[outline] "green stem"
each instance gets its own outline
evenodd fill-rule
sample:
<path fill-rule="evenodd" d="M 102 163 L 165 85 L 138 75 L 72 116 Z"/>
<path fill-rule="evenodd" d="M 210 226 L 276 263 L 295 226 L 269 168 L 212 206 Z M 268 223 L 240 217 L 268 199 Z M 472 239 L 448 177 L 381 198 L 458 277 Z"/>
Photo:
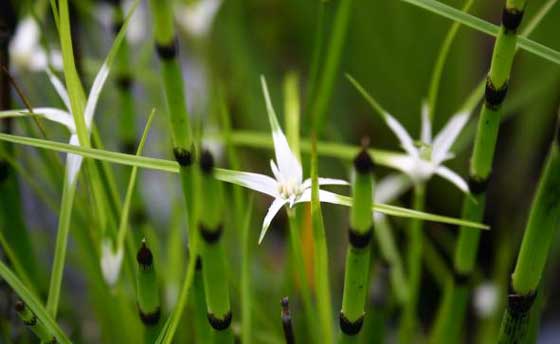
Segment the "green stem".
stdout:
<path fill-rule="evenodd" d="M 208 315 L 208 319 L 214 330 L 215 343 L 233 343 L 233 335 L 231 329 L 232 314 L 231 310 L 224 243 L 222 239 L 223 231 L 223 215 L 224 207 L 222 183 L 213 177 L 214 163 L 211 153 L 203 150 L 200 161 L 201 175 L 201 183 L 204 191 L 201 195 L 201 204 L 198 230 L 202 239 L 201 251 L 202 263 L 202 270 Z"/>
<path fill-rule="evenodd" d="M 344 287 L 339 326 L 341 330 L 339 343 L 357 343 L 362 329 L 365 313 L 365 307 L 369 285 L 371 242 L 373 231 L 373 221 L 371 211 L 374 191 L 373 178 L 373 162 L 366 150 L 362 149 L 354 160 L 354 177 L 352 188 L 353 193 L 349 233 L 349 244 L 346 257 Z"/>
<path fill-rule="evenodd" d="M 155 268 L 154 259 L 152 252 L 147 245 L 146 240 L 143 239 L 140 248 L 137 253 L 136 287 L 137 291 L 137 305 L 140 318 L 146 328 L 146 341 L 153 343 L 157 332 L 158 324 L 160 323 L 161 311 L 159 290 L 158 281 Z"/>
<path fill-rule="evenodd" d="M 399 335 L 401 343 L 408 343 L 412 342 L 414 337 L 419 335 L 417 320 L 417 312 L 418 298 L 421 281 L 423 241 L 423 222 L 419 220 L 411 220 L 408 235 L 407 263 L 408 269 L 408 289 L 409 293 L 406 304 L 404 306 L 403 312 L 400 325 L 400 331 Z M 425 202 L 425 184 L 419 184 L 414 185 L 413 200 L 413 209 L 419 211 L 423 211 Z"/>
<path fill-rule="evenodd" d="M 528 319 L 548 256 L 549 250 L 560 221 L 560 195 L 557 191 L 560 187 L 560 177 L 558 173 L 560 166 L 559 131 L 553 142 L 534 198 L 514 271 L 511 277 L 511 291 L 508 297 L 508 305 L 502 323 L 499 339 L 499 343 L 514 343 L 523 342 L 527 334 Z"/>
<path fill-rule="evenodd" d="M 334 86 L 345 40 L 347 30 L 350 19 L 352 0 L 340 0 L 335 16 L 331 34 L 326 53 L 326 59 L 324 63 L 320 78 L 318 80 L 316 93 L 311 101 L 311 118 L 313 127 L 318 135 L 321 131 L 324 123 L 327 110 Z"/>
<path fill-rule="evenodd" d="M 315 339 L 317 335 L 314 318 L 315 316 L 315 310 L 313 306 L 311 292 L 305 268 L 305 263 L 301 238 L 300 224 L 298 220 L 294 209 L 287 209 L 288 214 L 292 260 L 292 266 L 295 270 L 303 303 L 307 331 L 306 332 L 311 339 Z"/>
<path fill-rule="evenodd" d="M 51 343 L 55 343 L 56 339 L 44 325 L 22 301 L 18 300 L 15 305 L 16 311 L 21 319 L 27 327 L 31 329 L 35 334 L 42 342 Z"/>
<path fill-rule="evenodd" d="M 485 101 L 482 106 L 470 164 L 469 186 L 472 194 L 466 195 L 464 199 L 462 218 L 466 220 L 481 221 L 484 213 L 486 188 L 490 176 L 502 110 L 502 105 L 506 96 L 510 74 L 516 50 L 517 32 L 526 4 L 526 0 L 507 0 L 503 14 L 501 27 L 495 42 L 490 69 L 486 82 Z M 455 278 L 459 278 L 461 282 L 458 289 L 466 288 L 464 281 L 468 280 L 472 272 L 476 259 L 480 234 L 480 231 L 461 227 L 454 258 Z M 465 307 L 455 307 L 452 314 L 446 314 L 441 310 L 439 319 L 442 323 L 435 323 L 439 333 L 445 334 L 449 338 L 455 338 L 459 335 L 456 331 L 462 326 L 457 326 L 451 321 L 463 321 Z M 462 300 L 458 299 L 449 303 L 461 306 L 467 304 Z M 456 294 L 451 291 L 454 282 L 450 281 L 448 294 Z M 446 339 L 433 336 L 431 340 L 435 342 Z M 461 292 L 455 295 L 463 295 Z"/>

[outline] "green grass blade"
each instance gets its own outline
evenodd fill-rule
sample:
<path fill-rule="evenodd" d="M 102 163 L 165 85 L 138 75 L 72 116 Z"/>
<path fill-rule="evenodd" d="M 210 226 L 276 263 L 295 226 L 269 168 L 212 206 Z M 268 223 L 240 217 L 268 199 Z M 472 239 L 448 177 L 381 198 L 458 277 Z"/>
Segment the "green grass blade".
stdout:
<path fill-rule="evenodd" d="M 61 343 L 70 343 L 70 341 L 51 316 L 50 316 L 42 305 L 41 301 L 36 298 L 4 263 L 0 260 L 0 276 L 6 281 L 38 318 L 57 339 Z"/>
<path fill-rule="evenodd" d="M 435 0 L 401 0 L 457 22 L 483 33 L 496 37 L 499 31 L 499 27 L 482 19 Z M 560 52 L 557 51 L 523 36 L 518 36 L 518 46 L 522 49 L 535 55 L 557 64 L 560 64 Z"/>

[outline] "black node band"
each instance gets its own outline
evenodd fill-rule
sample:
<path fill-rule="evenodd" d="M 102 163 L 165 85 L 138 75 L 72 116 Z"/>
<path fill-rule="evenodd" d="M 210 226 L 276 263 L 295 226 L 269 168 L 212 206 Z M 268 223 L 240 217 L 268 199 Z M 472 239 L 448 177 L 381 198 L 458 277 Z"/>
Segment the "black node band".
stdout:
<path fill-rule="evenodd" d="M 176 160 L 179 164 L 179 165 L 184 166 L 184 167 L 189 166 L 193 163 L 193 160 L 192 153 L 184 148 L 176 147 L 173 149 L 173 153 Z"/>
<path fill-rule="evenodd" d="M 374 164 L 373 160 L 366 149 L 362 149 L 354 159 L 353 163 L 355 168 L 358 173 L 363 174 L 372 173 L 374 169 Z"/>
<path fill-rule="evenodd" d="M 158 307 L 155 311 L 148 313 L 144 313 L 139 307 L 139 314 L 142 321 L 145 325 L 151 326 L 156 325 L 159 321 L 161 313 L 160 307 Z"/>
<path fill-rule="evenodd" d="M 482 179 L 473 176 L 469 176 L 468 181 L 469 190 L 472 194 L 477 195 L 481 194 L 485 192 L 486 192 L 489 181 L 489 177 Z"/>
<path fill-rule="evenodd" d="M 497 110 L 503 102 L 506 96 L 508 88 L 508 82 L 507 80 L 501 88 L 497 89 L 490 79 L 489 77 L 486 82 L 485 95 L 485 102 L 487 107 L 493 110 Z"/>
<path fill-rule="evenodd" d="M 366 232 L 362 233 L 350 227 L 348 233 L 349 237 L 349 242 L 352 247 L 358 249 L 362 249 L 368 247 L 371 241 L 373 229 L 371 226 Z"/>
<path fill-rule="evenodd" d="M 346 317 L 342 311 L 340 312 L 339 321 L 339 325 L 342 332 L 349 336 L 353 336 L 358 334 L 361 330 L 363 323 L 364 317 L 363 313 L 357 320 L 353 322 L 351 321 L 347 318 Z"/>
<path fill-rule="evenodd" d="M 508 312 L 511 317 L 518 318 L 522 317 L 527 315 L 531 308 L 536 298 L 537 292 L 535 291 L 525 295 L 518 294 L 510 290 L 508 297 Z"/>
<path fill-rule="evenodd" d="M 118 21 L 113 23 L 112 28 L 114 35 L 117 35 L 121 30 L 124 23 L 122 22 L 124 21 Z"/>
<path fill-rule="evenodd" d="M 521 22 L 523 17 L 524 11 L 505 7 L 502 13 L 502 23 L 507 33 L 512 33 L 516 32 Z"/>
<path fill-rule="evenodd" d="M 196 258 L 195 265 L 195 269 L 196 271 L 200 271 L 202 268 L 202 260 L 200 256 L 197 256 Z"/>
<path fill-rule="evenodd" d="M 212 229 L 208 228 L 201 224 L 199 227 L 200 233 L 202 237 L 206 243 L 211 244 L 216 243 L 220 238 L 223 232 L 223 227 L 221 224 L 217 226 L 217 228 Z"/>
<path fill-rule="evenodd" d="M 230 310 L 224 317 L 223 319 L 220 319 L 216 317 L 213 313 L 208 313 L 207 317 L 208 317 L 209 322 L 213 329 L 220 331 L 227 329 L 230 325 L 232 320 L 232 314 Z"/>
<path fill-rule="evenodd" d="M 169 60 L 174 59 L 177 55 L 178 48 L 178 44 L 176 39 L 173 39 L 169 44 L 161 45 L 163 44 L 156 43 L 156 50 L 158 55 L 160 59 L 165 60 Z"/>
<path fill-rule="evenodd" d="M 37 317 L 33 315 L 32 318 L 26 321 L 23 321 L 25 325 L 31 327 L 36 325 L 37 323 Z"/>
<path fill-rule="evenodd" d="M 122 75 L 116 79 L 116 83 L 119 89 L 122 90 L 130 90 L 132 86 L 133 81 L 131 76 L 126 75 Z"/>
<path fill-rule="evenodd" d="M 121 143 L 121 150 L 122 152 L 127 154 L 134 155 L 136 152 L 136 146 L 135 142 L 130 140 L 126 140 Z"/>
<path fill-rule="evenodd" d="M 455 283 L 455 285 L 460 286 L 466 286 L 470 283 L 471 279 L 471 274 L 469 273 L 464 273 L 453 270 L 453 276 Z"/>

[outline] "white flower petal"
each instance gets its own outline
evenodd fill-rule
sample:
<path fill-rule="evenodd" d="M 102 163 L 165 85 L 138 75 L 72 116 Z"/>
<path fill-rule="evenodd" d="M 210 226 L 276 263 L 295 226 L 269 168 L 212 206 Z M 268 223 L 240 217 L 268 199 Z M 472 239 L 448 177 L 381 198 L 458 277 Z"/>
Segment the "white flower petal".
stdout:
<path fill-rule="evenodd" d="M 382 164 L 387 167 L 393 168 L 399 170 L 408 175 L 413 175 L 415 170 L 416 164 L 417 159 L 408 155 L 400 154 L 391 154 L 383 158 Z"/>
<path fill-rule="evenodd" d="M 101 67 L 94 81 L 89 94 L 85 108 L 84 112 L 85 122 L 89 131 L 93 118 L 95 111 L 96 105 L 105 82 L 109 74 L 109 67 L 106 62 L 101 66 Z"/>
<path fill-rule="evenodd" d="M 102 241 L 101 252 L 101 256 L 100 260 L 102 273 L 104 278 L 106 282 L 109 286 L 114 286 L 118 279 L 120 272 L 122 264 L 123 256 L 123 251 L 121 247 L 115 253 L 113 249 L 113 244 L 112 240 L 107 238 Z"/>
<path fill-rule="evenodd" d="M 286 137 L 282 131 L 277 119 L 277 117 L 271 102 L 265 78 L 261 75 L 261 82 L 264 95 L 273 138 L 276 158 L 276 162 L 281 173 L 285 180 L 294 179 L 299 185 L 302 181 L 302 167 L 299 161 L 290 148 Z"/>
<path fill-rule="evenodd" d="M 10 54 L 15 63 L 18 64 L 27 65 L 28 58 L 33 55 L 39 46 L 40 30 L 39 26 L 35 19 L 31 16 L 28 16 L 21 20 L 9 45 Z"/>
<path fill-rule="evenodd" d="M 430 111 L 429 106 L 427 102 L 423 102 L 421 112 L 421 141 L 426 144 L 431 144 L 432 138 L 432 127 L 430 118 L 429 113 Z"/>
<path fill-rule="evenodd" d="M 76 133 L 74 122 L 74 120 L 72 116 L 69 112 L 54 108 L 42 107 L 38 108 L 34 108 L 33 111 L 34 114 L 45 118 L 54 122 L 56 122 L 66 126 L 71 133 Z"/>
<path fill-rule="evenodd" d="M 446 125 L 436 136 L 433 142 L 432 161 L 438 166 L 445 158 L 454 142 L 466 123 L 469 117 L 470 113 L 468 112 L 462 112 L 451 117 Z"/>
<path fill-rule="evenodd" d="M 75 182 L 80 169 L 83 158 L 81 155 L 71 154 L 73 153 L 68 153 L 66 163 L 66 173 L 68 177 L 68 181 L 71 186 Z M 70 139 L 69 144 L 77 146 L 80 146 L 77 134 L 72 134 Z"/>
<path fill-rule="evenodd" d="M 263 222 L 261 232 L 260 234 L 258 243 L 260 244 L 264 238 L 265 235 L 269 227 L 272 220 L 276 215 L 279 211 L 288 201 L 283 199 L 278 198 L 273 201 L 273 202 L 269 208 Z"/>
<path fill-rule="evenodd" d="M 388 113 L 384 116 L 386 123 L 396 136 L 399 140 L 403 149 L 411 156 L 416 157 L 419 155 L 418 151 L 414 144 L 413 140 L 404 127 L 393 116 Z"/>
<path fill-rule="evenodd" d="M 347 181 L 339 179 L 327 178 L 323 178 L 319 177 L 318 180 L 318 184 L 321 185 L 349 185 L 351 184 Z M 312 184 L 312 182 L 311 178 L 307 178 L 301 185 L 302 189 L 307 189 L 311 188 Z"/>
<path fill-rule="evenodd" d="M 469 191 L 468 185 L 464 179 L 463 179 L 457 174 L 448 168 L 444 166 L 440 166 L 436 169 L 435 173 L 440 176 L 446 179 L 457 186 L 460 190 L 466 193 L 470 192 Z"/>
<path fill-rule="evenodd" d="M 348 198 L 350 202 L 345 199 L 339 195 L 328 191 L 323 190 L 319 190 L 319 201 L 325 203 L 336 204 L 340 205 L 351 206 L 351 199 L 352 198 Z M 311 189 L 306 189 L 302 194 L 296 201 L 296 203 L 302 203 L 311 201 Z"/>
<path fill-rule="evenodd" d="M 255 173 L 220 169 L 215 169 L 214 174 L 215 178 L 222 181 L 242 186 L 271 196 L 275 198 L 279 197 L 278 190 L 278 185 L 275 179 L 265 175 Z"/>
<path fill-rule="evenodd" d="M 410 188 L 412 184 L 412 180 L 404 174 L 391 174 L 384 178 L 378 183 L 375 186 L 375 194 L 374 198 L 376 203 L 389 203 L 393 201 L 399 197 Z"/>
<path fill-rule="evenodd" d="M 49 65 L 53 67 L 56 70 L 61 71 L 63 68 L 63 60 L 61 52 L 58 50 L 52 50 L 51 48 L 49 56 Z"/>
<path fill-rule="evenodd" d="M 281 182 L 283 181 L 283 177 L 280 172 L 278 168 L 273 160 L 270 160 L 270 162 L 271 170 L 274 176 L 277 181 Z"/>
<path fill-rule="evenodd" d="M 191 35 L 200 37 L 205 35 L 210 31 L 214 18 L 220 7 L 222 0 L 200 0 L 188 5 L 179 6 L 179 12 L 176 19 L 183 29 L 191 34 Z"/>
<path fill-rule="evenodd" d="M 28 63 L 27 67 L 32 71 L 41 71 L 45 70 L 48 66 L 48 61 L 47 56 L 45 52 L 42 48 L 38 48 L 32 52 L 28 57 L 27 63 L 28 61 Z"/>
<path fill-rule="evenodd" d="M 64 85 L 60 79 L 56 76 L 50 68 L 47 68 L 46 71 L 48 78 L 52 85 L 55 89 L 59 96 L 62 100 L 66 107 L 68 111 L 71 111 L 71 105 L 68 93 Z"/>

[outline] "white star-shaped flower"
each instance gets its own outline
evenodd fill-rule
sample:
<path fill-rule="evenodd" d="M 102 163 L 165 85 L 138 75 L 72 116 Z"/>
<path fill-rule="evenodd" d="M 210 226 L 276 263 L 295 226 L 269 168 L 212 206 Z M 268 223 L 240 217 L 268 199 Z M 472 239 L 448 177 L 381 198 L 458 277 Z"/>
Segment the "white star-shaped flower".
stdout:
<path fill-rule="evenodd" d="M 261 76 L 261 81 L 271 128 L 276 160 L 269 161 L 274 178 L 261 174 L 245 172 L 235 172 L 231 171 L 226 174 L 222 170 L 216 177 L 221 180 L 237 184 L 274 197 L 274 199 L 264 219 L 258 243 L 261 243 L 272 220 L 284 205 L 291 207 L 298 203 L 311 201 L 311 178 L 303 180 L 302 166 L 295 154 L 291 150 L 279 124 L 271 102 L 265 79 Z M 319 178 L 319 185 L 348 185 L 348 181 L 326 178 Z M 334 194 L 320 190 L 320 201 L 325 202 L 339 204 Z"/>
<path fill-rule="evenodd" d="M 52 50 L 48 53 L 40 44 L 40 36 L 41 30 L 36 20 L 33 17 L 29 16 L 20 21 L 16 29 L 14 36 L 10 42 L 9 48 L 10 58 L 17 68 L 33 71 L 41 71 L 46 69 L 49 65 L 58 70 L 62 70 L 62 56 L 58 50 Z"/>
<path fill-rule="evenodd" d="M 430 179 L 434 174 L 446 179 L 455 185 L 463 192 L 469 192 L 467 183 L 456 173 L 442 164 L 455 156 L 449 151 L 469 118 L 470 113 L 466 112 L 459 113 L 452 116 L 441 131 L 433 138 L 432 133 L 431 121 L 429 117 L 429 110 L 427 105 L 423 105 L 422 110 L 422 119 L 421 138 L 419 142 L 415 142 L 397 119 L 387 112 L 381 113 L 386 123 L 399 140 L 402 147 L 407 154 L 402 156 L 395 156 L 387 161 L 387 165 L 401 171 L 411 178 L 414 183 L 424 183 Z"/>

